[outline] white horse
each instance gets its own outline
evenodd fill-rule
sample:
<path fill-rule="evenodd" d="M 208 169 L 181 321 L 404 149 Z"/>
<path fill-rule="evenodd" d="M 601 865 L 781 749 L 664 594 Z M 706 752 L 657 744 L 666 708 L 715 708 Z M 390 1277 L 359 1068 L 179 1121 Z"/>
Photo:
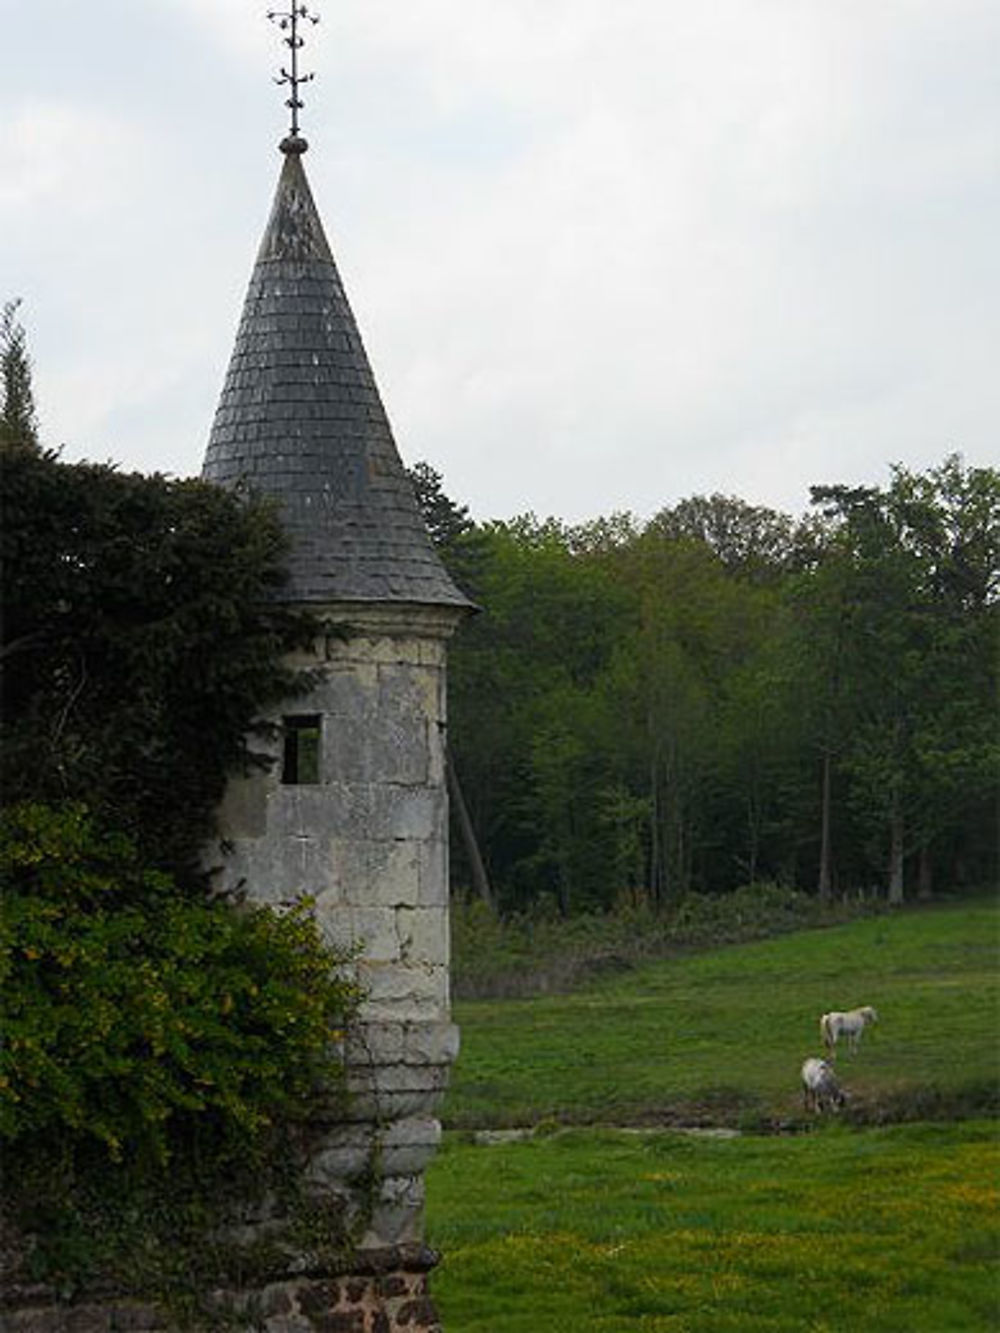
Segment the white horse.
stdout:
<path fill-rule="evenodd" d="M 875 1009 L 868 1005 L 848 1012 L 833 1011 L 823 1015 L 820 1020 L 821 1036 L 827 1051 L 831 1058 L 835 1058 L 835 1046 L 840 1036 L 845 1035 L 850 1053 L 856 1053 L 861 1035 L 866 1025 L 878 1022 L 878 1015 Z"/>
<path fill-rule="evenodd" d="M 807 1058 L 803 1063 L 801 1072 L 804 1106 L 807 1111 L 811 1110 L 815 1113 L 842 1108 L 846 1101 L 846 1095 L 840 1087 L 831 1065 L 825 1060 L 817 1058 Z"/>

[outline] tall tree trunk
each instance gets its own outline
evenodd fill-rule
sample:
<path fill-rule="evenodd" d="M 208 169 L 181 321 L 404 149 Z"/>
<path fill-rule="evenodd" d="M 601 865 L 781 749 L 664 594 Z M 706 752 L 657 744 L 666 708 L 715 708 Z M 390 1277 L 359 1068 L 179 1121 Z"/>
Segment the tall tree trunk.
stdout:
<path fill-rule="evenodd" d="M 654 903 L 660 904 L 662 896 L 663 875 L 661 846 L 659 797 L 656 762 L 654 757 L 650 764 L 650 886 Z"/>
<path fill-rule="evenodd" d="M 832 761 L 830 750 L 826 749 L 823 756 L 821 808 L 821 833 L 820 858 L 817 889 L 819 898 L 823 901 L 829 901 L 832 896 Z"/>
<path fill-rule="evenodd" d="M 468 862 L 475 891 L 491 911 L 495 911 L 495 904 L 473 826 L 449 750 L 446 746 L 445 755 L 446 779 L 449 796 L 457 819 L 463 846 Z"/>
<path fill-rule="evenodd" d="M 754 795 L 749 795 L 746 800 L 748 849 L 747 864 L 748 881 L 751 885 L 756 883 L 760 840 L 760 829 L 761 821 Z"/>
<path fill-rule="evenodd" d="M 559 870 L 557 882 L 557 896 L 560 916 L 565 919 L 570 916 L 571 882 L 568 866 L 568 858 L 564 850 L 559 859 Z"/>
<path fill-rule="evenodd" d="M 933 889 L 933 865 L 929 846 L 924 845 L 920 850 L 918 865 L 918 888 L 917 895 L 919 900 L 926 901 L 932 899 Z"/>
<path fill-rule="evenodd" d="M 904 900 L 904 818 L 896 803 L 893 809 L 890 820 L 889 894 L 888 899 L 890 905 L 901 905 Z"/>

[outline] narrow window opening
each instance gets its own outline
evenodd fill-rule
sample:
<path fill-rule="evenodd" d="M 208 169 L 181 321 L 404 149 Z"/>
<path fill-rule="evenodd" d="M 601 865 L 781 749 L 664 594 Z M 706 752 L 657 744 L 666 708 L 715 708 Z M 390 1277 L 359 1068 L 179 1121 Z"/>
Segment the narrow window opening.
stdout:
<path fill-rule="evenodd" d="M 320 778 L 321 715 L 294 715 L 284 717 L 284 741 L 282 783 L 292 785 L 319 784 Z"/>

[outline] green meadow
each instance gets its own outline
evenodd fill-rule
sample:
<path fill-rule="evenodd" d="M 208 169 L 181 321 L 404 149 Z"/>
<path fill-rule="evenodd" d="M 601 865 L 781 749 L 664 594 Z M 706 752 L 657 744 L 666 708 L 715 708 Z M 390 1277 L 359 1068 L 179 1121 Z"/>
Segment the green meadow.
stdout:
<path fill-rule="evenodd" d="M 667 1120 L 749 1126 L 799 1115 L 799 1069 L 805 1056 L 822 1054 L 818 1021 L 824 1011 L 873 1004 L 882 1021 L 865 1032 L 856 1058 L 841 1050 L 836 1062 L 856 1116 L 897 1119 L 943 1111 L 995 1109 L 1000 1005 L 998 906 L 985 899 L 953 906 L 917 909 L 641 965 L 571 993 L 527 1000 L 467 1001 L 454 1006 L 463 1044 L 443 1114 L 452 1128 L 535 1124 L 549 1117 L 563 1123 L 634 1124 Z"/>
<path fill-rule="evenodd" d="M 995 1119 L 1000 1033 L 997 905 L 981 901 L 917 910 L 644 965 L 558 997 L 456 1005 L 464 1045 L 444 1113 L 450 1131 L 428 1177 L 428 1237 L 445 1255 L 433 1288 L 448 1333 L 600 1333 L 828 1330 L 832 1333 L 989 1333 L 1000 1328 L 1000 1140 Z M 838 1070 L 852 1097 L 847 1115 L 817 1120 L 802 1113 L 797 1071 L 804 1055 L 819 1053 L 818 1015 L 865 1002 L 878 1008 L 882 1022 L 864 1035 L 858 1055 L 838 1054 Z M 514 1125 L 535 1128 L 528 1138 L 487 1142 L 473 1130 Z M 680 1125 L 716 1126 L 715 1134 L 681 1132 Z"/>
<path fill-rule="evenodd" d="M 675 1133 L 576 1129 L 504 1146 L 476 1147 L 449 1140 L 430 1178 L 430 1235 L 445 1255 L 433 1284 L 447 1333 L 654 1333 L 740 1333 L 744 1330 L 897 1333 L 986 1333 L 1000 1326 L 997 1279 L 997 1137 L 992 1123 L 970 1121 L 952 1125 L 910 1125 L 776 1137 L 752 1136 L 720 1141 Z"/>

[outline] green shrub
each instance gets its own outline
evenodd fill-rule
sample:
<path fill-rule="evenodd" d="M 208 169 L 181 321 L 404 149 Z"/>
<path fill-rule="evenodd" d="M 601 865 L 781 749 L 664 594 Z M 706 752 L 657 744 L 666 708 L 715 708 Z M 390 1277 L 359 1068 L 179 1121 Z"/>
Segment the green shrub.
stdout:
<path fill-rule="evenodd" d="M 670 933 L 677 943 L 712 945 L 769 936 L 843 917 L 844 909 L 836 911 L 819 900 L 787 886 L 768 881 L 743 886 L 722 895 L 688 894 L 681 900 L 670 922 Z"/>
<path fill-rule="evenodd" d="M 747 885 L 725 894 L 687 894 L 670 908 L 658 908 L 648 902 L 620 902 L 614 910 L 560 917 L 544 899 L 532 911 L 498 918 L 479 900 L 452 903 L 453 979 L 455 994 L 461 998 L 498 998 L 566 991 L 599 975 L 629 967 L 645 959 L 671 954 L 683 949 L 702 948 L 763 938 L 806 927 L 825 925 L 882 910 L 877 901 L 827 903 L 786 886 L 766 882 Z"/>
<path fill-rule="evenodd" d="M 310 617 L 280 604 L 286 541 L 273 507 L 198 481 L 118 473 L 112 466 L 62 463 L 57 455 L 0 447 L 3 522 L 0 526 L 0 650 L 0 782 L 4 803 L 83 801 L 104 826 L 124 830 L 140 849 L 143 863 L 175 874 L 185 890 L 196 880 L 202 851 L 212 835 L 228 775 L 254 764 L 253 728 L 269 704 L 292 697 L 307 681 L 288 666 L 287 654 L 311 642 L 316 627 Z"/>
<path fill-rule="evenodd" d="M 263 1161 L 279 1133 L 304 1120 L 318 1095 L 335 1107 L 343 1085 L 335 1038 L 357 1006 L 356 989 L 335 970 L 345 960 L 323 944 L 306 905 L 287 913 L 178 894 L 168 876 L 143 868 L 128 837 L 99 829 L 83 807 L 23 804 L 0 814 L 0 972 L 5 1040 L 0 1055 L 0 1136 L 5 1146 L 5 1194 L 16 1226 L 43 1226 L 50 1242 L 72 1231 L 86 1254 L 90 1206 L 126 1214 L 138 1198 L 164 1189 L 173 1178 L 200 1182 L 202 1208 L 237 1162 Z"/>
<path fill-rule="evenodd" d="M 58 810 L 25 804 L 0 816 L 0 947 L 6 1040 L 0 1058 L 0 1132 L 9 1140 L 56 1129 L 99 1139 L 114 1159 L 126 1151 L 163 1160 L 169 1153 L 171 1120 L 204 1111 L 250 1135 L 306 1100 L 321 1075 L 330 1078 L 330 1031 L 342 1026 L 355 999 L 351 987 L 336 978 L 331 957 L 304 908 L 281 916 L 263 907 L 234 907 L 220 900 L 188 900 L 176 893 L 168 876 L 141 868 L 126 837 L 98 832 L 81 806 Z"/>

